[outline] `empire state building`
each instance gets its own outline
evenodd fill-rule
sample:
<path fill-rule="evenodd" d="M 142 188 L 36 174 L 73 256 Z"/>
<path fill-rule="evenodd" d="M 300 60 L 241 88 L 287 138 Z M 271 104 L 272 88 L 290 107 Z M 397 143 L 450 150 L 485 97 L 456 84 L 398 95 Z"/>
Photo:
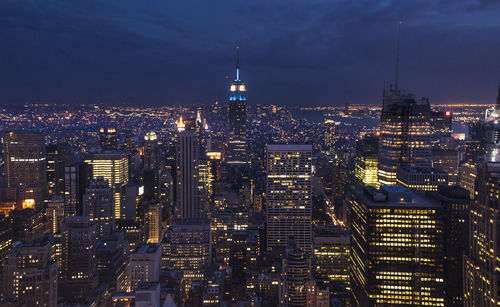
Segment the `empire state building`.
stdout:
<path fill-rule="evenodd" d="M 229 107 L 228 113 L 229 121 L 229 135 L 227 163 L 236 164 L 243 164 L 248 163 L 247 148 L 246 123 L 247 123 L 246 88 L 244 83 L 240 79 L 239 56 L 239 52 L 237 53 L 236 74 L 236 78 L 231 84 L 230 88 Z"/>

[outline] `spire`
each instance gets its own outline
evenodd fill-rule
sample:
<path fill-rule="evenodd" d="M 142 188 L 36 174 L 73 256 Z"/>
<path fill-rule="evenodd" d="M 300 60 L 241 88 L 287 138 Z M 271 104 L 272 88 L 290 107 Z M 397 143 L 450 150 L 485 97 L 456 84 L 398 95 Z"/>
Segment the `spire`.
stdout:
<path fill-rule="evenodd" d="M 399 21 L 398 28 L 397 47 L 396 62 L 395 81 L 395 90 L 399 90 L 399 71 L 400 53 L 400 37 L 402 21 Z"/>
<path fill-rule="evenodd" d="M 237 57 L 236 62 L 236 81 L 239 81 L 240 80 L 239 75 L 239 46 L 236 46 L 236 53 Z"/>

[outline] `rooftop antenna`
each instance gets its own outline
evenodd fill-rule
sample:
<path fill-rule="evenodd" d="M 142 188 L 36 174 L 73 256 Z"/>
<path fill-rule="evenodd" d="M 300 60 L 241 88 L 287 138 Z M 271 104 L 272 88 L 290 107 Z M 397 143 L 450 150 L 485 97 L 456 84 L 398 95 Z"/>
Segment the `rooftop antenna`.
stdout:
<path fill-rule="evenodd" d="M 399 71 L 400 53 L 400 37 L 402 21 L 399 21 L 398 26 L 397 48 L 396 62 L 395 81 L 395 90 L 399 90 Z"/>
<path fill-rule="evenodd" d="M 239 46 L 236 46 L 237 59 L 236 62 L 236 81 L 239 81 L 240 80 L 239 75 Z"/>

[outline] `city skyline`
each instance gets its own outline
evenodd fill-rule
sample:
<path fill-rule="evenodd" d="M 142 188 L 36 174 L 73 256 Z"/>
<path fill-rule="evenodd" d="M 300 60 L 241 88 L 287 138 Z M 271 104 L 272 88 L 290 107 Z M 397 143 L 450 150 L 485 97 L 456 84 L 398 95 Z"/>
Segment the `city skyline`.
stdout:
<path fill-rule="evenodd" d="M 0 33 L 0 60 L 2 89 L 0 97 L 1 104 L 34 103 L 77 103 L 82 104 L 105 103 L 119 105 L 150 105 L 207 104 L 225 100 L 226 88 L 222 85 L 232 80 L 234 47 L 240 45 L 246 84 L 251 91 L 250 104 L 272 104 L 279 100 L 291 105 L 342 105 L 348 103 L 378 104 L 385 84 L 393 83 L 398 21 L 403 20 L 401 47 L 401 88 L 430 99 L 431 104 L 454 103 L 488 103 L 493 96 L 488 91 L 500 80 L 500 42 L 498 38 L 500 5 L 495 1 L 423 1 L 408 3 L 377 1 L 329 2 L 325 0 L 317 0 L 306 3 L 300 1 L 284 4 L 275 1 L 246 3 L 238 1 L 216 5 L 194 1 L 179 3 L 150 2 L 146 5 L 127 2 L 113 4 L 96 1 L 86 4 L 69 5 L 56 1 L 32 4 L 8 1 L 0 4 L 0 10 L 4 24 Z"/>

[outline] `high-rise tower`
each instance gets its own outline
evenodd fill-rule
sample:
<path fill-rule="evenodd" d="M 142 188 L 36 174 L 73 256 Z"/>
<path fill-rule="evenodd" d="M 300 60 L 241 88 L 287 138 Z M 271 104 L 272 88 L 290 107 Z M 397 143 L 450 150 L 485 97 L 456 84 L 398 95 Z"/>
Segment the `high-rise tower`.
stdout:
<path fill-rule="evenodd" d="M 229 151 L 227 159 L 227 163 L 238 164 L 243 164 L 248 162 L 247 149 L 246 123 L 247 121 L 246 88 L 245 84 L 240 79 L 239 56 L 239 52 L 237 48 L 236 78 L 231 84 L 230 88 L 229 107 L 228 113 L 230 134 L 229 135 L 229 142 L 228 147 Z"/>
<path fill-rule="evenodd" d="M 282 253 L 287 245 L 289 236 L 294 236 L 297 246 L 309 255 L 311 254 L 312 245 L 311 230 L 312 198 L 312 145 L 267 145 L 267 250 L 273 252 Z"/>

